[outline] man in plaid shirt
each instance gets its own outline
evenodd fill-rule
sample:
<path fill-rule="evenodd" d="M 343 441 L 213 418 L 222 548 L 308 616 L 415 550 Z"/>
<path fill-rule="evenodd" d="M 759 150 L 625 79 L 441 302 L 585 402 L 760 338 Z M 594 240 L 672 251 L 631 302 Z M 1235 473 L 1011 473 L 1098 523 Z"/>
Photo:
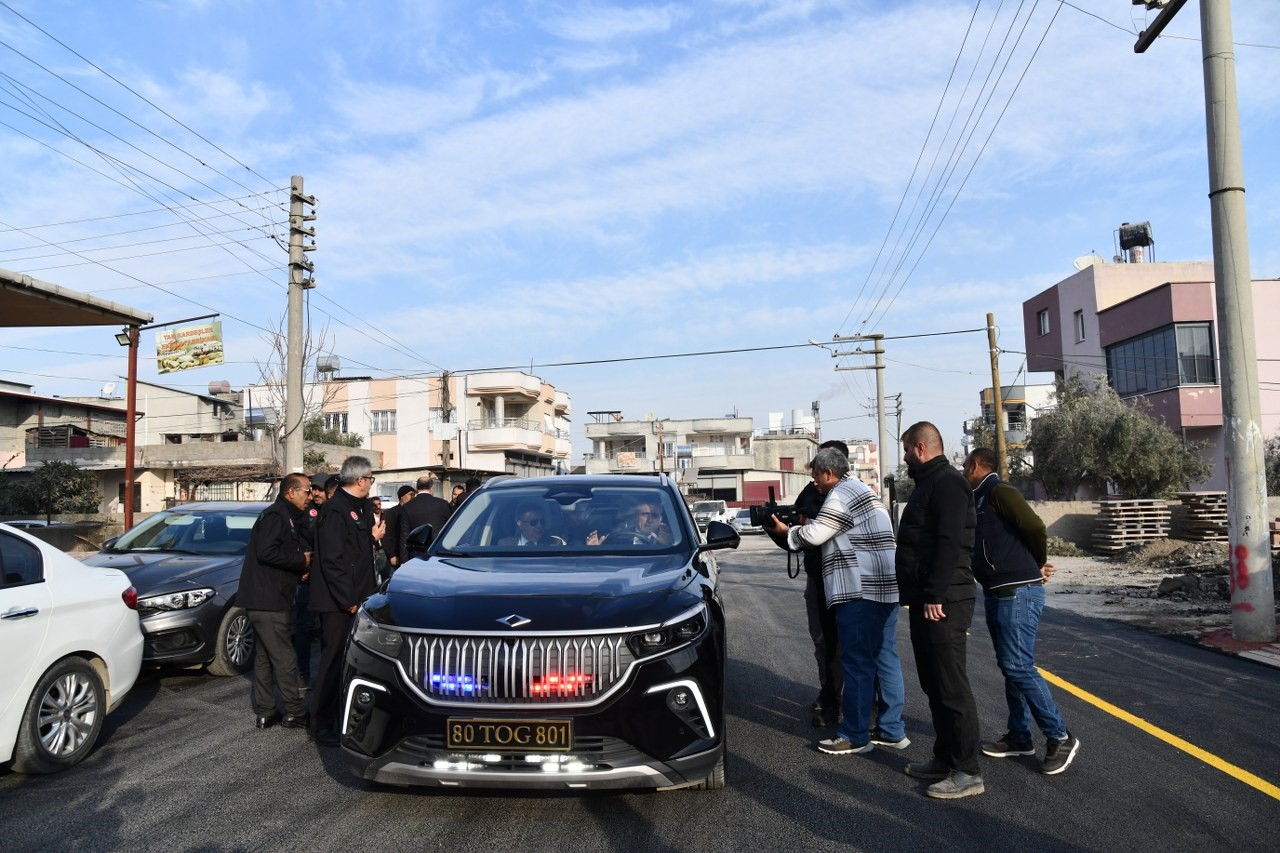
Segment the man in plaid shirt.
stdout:
<path fill-rule="evenodd" d="M 839 635 L 844 683 L 842 701 L 843 718 L 834 738 L 821 740 L 817 747 L 824 753 L 840 755 L 869 753 L 878 744 L 901 750 L 909 745 L 903 721 L 904 687 L 896 645 L 896 628 L 899 600 L 895 569 L 895 542 L 888 514 L 876 495 L 850 472 L 848 459 L 835 448 L 820 449 L 810 466 L 814 485 L 826 497 L 818 516 L 801 526 L 789 527 L 773 516 L 768 532 L 785 537 L 790 550 L 820 547 L 827 606 L 834 610 Z M 868 730 L 878 677 L 883 707 L 874 737 Z"/>

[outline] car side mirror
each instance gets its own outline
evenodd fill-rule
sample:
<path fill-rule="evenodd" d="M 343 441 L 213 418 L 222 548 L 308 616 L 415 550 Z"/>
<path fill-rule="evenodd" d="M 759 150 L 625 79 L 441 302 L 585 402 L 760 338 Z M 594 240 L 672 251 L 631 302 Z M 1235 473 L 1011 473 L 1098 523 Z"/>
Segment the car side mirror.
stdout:
<path fill-rule="evenodd" d="M 424 524 L 413 529 L 409 534 L 406 541 L 406 558 L 410 559 L 426 556 L 434 536 L 432 524 Z"/>
<path fill-rule="evenodd" d="M 116 536 L 108 538 L 102 542 L 101 549 L 104 550 L 112 550 L 120 537 Z"/>
<path fill-rule="evenodd" d="M 712 550 L 727 549 L 735 549 L 739 546 L 741 539 L 739 533 L 729 524 L 719 521 L 710 521 L 707 527 L 705 541 L 696 548 L 699 552 Z"/>

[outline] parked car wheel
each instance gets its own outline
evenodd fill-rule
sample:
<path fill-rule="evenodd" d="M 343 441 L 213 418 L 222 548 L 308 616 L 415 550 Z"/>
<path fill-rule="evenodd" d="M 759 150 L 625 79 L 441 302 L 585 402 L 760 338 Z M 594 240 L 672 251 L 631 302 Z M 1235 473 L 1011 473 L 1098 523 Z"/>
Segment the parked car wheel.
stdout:
<path fill-rule="evenodd" d="M 24 773 L 53 773 L 69 768 L 83 759 L 92 749 L 101 730 L 106 709 L 104 688 L 100 677 L 90 663 L 80 657 L 68 657 L 58 662 L 43 675 L 28 702 L 14 751 L 13 770 Z"/>
<path fill-rule="evenodd" d="M 217 632 L 215 658 L 208 664 L 207 670 L 212 676 L 232 676 L 242 674 L 248 671 L 252 665 L 256 639 L 252 626 L 245 610 L 239 607 L 230 607 L 224 617 Z"/>
<path fill-rule="evenodd" d="M 693 790 L 720 790 L 724 788 L 726 784 L 726 757 L 723 752 L 709 775 L 701 782 L 693 786 Z"/>

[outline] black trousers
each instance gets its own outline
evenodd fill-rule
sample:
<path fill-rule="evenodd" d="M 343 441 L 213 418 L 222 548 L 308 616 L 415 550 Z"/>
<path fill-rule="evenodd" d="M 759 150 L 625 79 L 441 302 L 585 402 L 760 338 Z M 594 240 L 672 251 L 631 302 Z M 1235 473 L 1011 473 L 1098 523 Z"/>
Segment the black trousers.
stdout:
<path fill-rule="evenodd" d="M 804 593 L 809 633 L 813 644 L 818 671 L 820 690 L 818 701 L 826 708 L 833 711 L 839 708 L 842 696 L 843 674 L 837 628 L 834 611 L 826 606 L 824 580 L 820 570 L 813 572 L 806 571 L 806 583 Z"/>
<path fill-rule="evenodd" d="M 298 676 L 296 655 L 293 646 L 291 629 L 292 613 L 284 611 L 247 610 L 247 615 L 257 638 L 252 695 L 252 702 L 256 713 L 264 717 L 275 713 L 277 709 L 273 691 L 278 688 L 286 710 L 290 716 L 302 716 L 306 711 Z"/>
<path fill-rule="evenodd" d="M 319 612 L 321 631 L 321 652 L 318 671 L 313 682 L 313 695 L 312 724 L 315 731 L 319 732 L 328 730 L 339 733 L 338 711 L 340 706 L 341 676 L 345 653 L 346 640 L 354 620 L 354 614 L 343 612 Z"/>
<path fill-rule="evenodd" d="M 909 625 L 914 657 L 921 687 L 928 698 L 935 733 L 934 756 L 939 763 L 968 774 L 978 774 L 979 729 L 976 706 L 967 676 L 966 639 L 975 608 L 975 599 L 944 604 L 945 619 L 935 622 L 925 619 L 923 604 L 910 606 Z"/>

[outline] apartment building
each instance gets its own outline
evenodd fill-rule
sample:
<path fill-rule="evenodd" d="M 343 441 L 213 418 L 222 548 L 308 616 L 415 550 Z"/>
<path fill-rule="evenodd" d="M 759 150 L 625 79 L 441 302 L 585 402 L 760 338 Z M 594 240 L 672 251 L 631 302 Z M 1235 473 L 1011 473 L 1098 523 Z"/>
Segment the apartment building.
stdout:
<path fill-rule="evenodd" d="M 667 473 L 675 478 L 686 495 L 730 501 L 743 501 L 745 475 L 756 467 L 752 451 L 752 419 L 731 416 L 715 418 L 626 420 L 619 411 L 588 412 L 593 421 L 584 425 L 592 449 L 583 456 L 586 473 L 652 474 Z"/>
<path fill-rule="evenodd" d="M 1206 458 L 1214 467 L 1209 479 L 1193 488 L 1208 490 L 1226 489 L 1225 446 L 1217 324 L 1216 289 L 1212 262 L 1093 263 L 1022 303 L 1028 371 L 1049 371 L 1062 378 L 1076 373 L 1105 377 L 1122 398 L 1147 400 L 1152 415 L 1188 439 L 1207 442 Z M 1274 436 L 1280 424 L 1280 338 L 1270 333 L 1269 324 L 1280 308 L 1280 286 L 1275 280 L 1252 282 L 1257 363 L 1264 437 Z"/>

